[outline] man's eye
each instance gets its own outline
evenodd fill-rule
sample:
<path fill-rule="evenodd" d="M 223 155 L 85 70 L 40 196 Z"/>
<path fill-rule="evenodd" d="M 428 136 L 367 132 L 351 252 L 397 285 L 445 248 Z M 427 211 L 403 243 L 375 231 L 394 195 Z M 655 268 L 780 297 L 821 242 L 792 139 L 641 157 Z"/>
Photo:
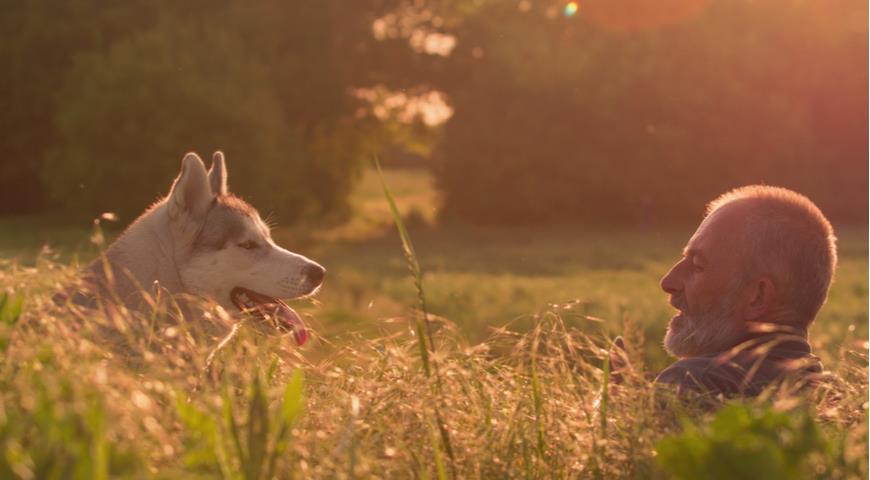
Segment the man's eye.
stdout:
<path fill-rule="evenodd" d="M 238 246 L 247 250 L 252 250 L 258 248 L 259 246 L 256 242 L 252 241 L 249 240 L 238 244 Z"/>

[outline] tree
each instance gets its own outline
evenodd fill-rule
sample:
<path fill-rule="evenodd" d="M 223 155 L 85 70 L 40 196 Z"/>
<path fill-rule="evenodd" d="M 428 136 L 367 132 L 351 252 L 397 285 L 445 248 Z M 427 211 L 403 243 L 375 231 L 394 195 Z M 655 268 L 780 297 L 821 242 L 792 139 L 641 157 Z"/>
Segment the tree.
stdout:
<path fill-rule="evenodd" d="M 295 219 L 309 203 L 306 199 L 306 157 L 301 138 L 286 122 L 265 67 L 246 57 L 233 37 L 222 34 L 212 35 L 191 26 L 167 23 L 158 28 L 118 42 L 108 52 L 79 54 L 67 73 L 56 113 L 58 144 L 47 153 L 43 175 L 49 189 L 68 211 L 93 217 L 109 209 L 129 219 L 142 211 L 144 206 L 166 193 L 185 151 L 196 150 L 209 156 L 213 149 L 224 149 L 232 172 L 233 190 L 266 208 Z"/>
<path fill-rule="evenodd" d="M 58 7 L 39 0 L 29 0 L 0 11 L 0 24 L 7 27 L 9 42 L 0 47 L 0 56 L 13 65 L 0 96 L 11 107 L 0 112 L 0 123 L 14 134 L 0 139 L 6 154 L 1 162 L 0 193 L 6 200 L 4 213 L 61 209 L 85 218 L 113 208 L 128 218 L 165 190 L 185 151 L 225 149 L 232 169 L 235 189 L 286 223 L 304 216 L 346 212 L 346 199 L 355 177 L 380 133 L 372 119 L 355 120 L 359 101 L 348 94 L 354 80 L 348 69 L 350 55 L 341 47 L 354 43 L 353 35 L 372 32 L 357 25 L 366 18 L 335 15 L 340 5 L 334 2 L 260 0 L 243 5 L 228 0 L 179 2 L 125 2 L 105 8 L 92 0 L 75 0 Z"/>
<path fill-rule="evenodd" d="M 4 67 L 0 80 L 0 126 L 3 132 L 0 141 L 0 214 L 34 212 L 48 208 L 47 195 L 40 174 L 44 152 L 55 142 L 54 114 L 64 73 L 71 64 L 73 55 L 77 52 L 99 50 L 116 39 L 136 32 L 154 19 L 155 11 L 145 2 L 136 1 L 104 3 L 91 0 L 73 0 L 61 2 L 46 0 L 0 0 L 0 28 L 4 33 L 4 41 L 0 43 L 0 54 Z"/>
<path fill-rule="evenodd" d="M 579 15 L 566 17 L 556 2 L 488 3 L 468 17 L 453 31 L 459 41 L 443 84 L 457 114 L 448 122 L 436 171 L 447 197 L 446 214 L 481 223 L 569 222 L 600 223 L 677 222 L 699 217 L 706 201 L 725 190 L 747 183 L 772 183 L 794 188 L 813 197 L 833 217 L 864 221 L 867 215 L 867 27 L 849 20 L 866 16 L 866 2 L 846 0 L 822 7 L 815 3 L 790 0 L 765 2 L 713 0 L 684 8 L 684 17 L 662 16 L 658 25 L 648 19 L 619 17 L 647 0 L 581 3 Z"/>

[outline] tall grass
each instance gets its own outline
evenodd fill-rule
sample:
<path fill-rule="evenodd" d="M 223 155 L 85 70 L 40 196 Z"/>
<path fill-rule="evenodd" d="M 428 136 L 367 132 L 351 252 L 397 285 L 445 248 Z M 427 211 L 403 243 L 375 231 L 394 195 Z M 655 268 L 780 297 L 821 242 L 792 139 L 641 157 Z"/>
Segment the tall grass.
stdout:
<path fill-rule="evenodd" d="M 867 478 L 867 343 L 844 342 L 835 353 L 839 361 L 827 364 L 843 381 L 801 395 L 779 388 L 753 400 L 731 401 L 724 411 L 676 401 L 650 383 L 642 363 L 643 330 L 626 318 L 622 332 L 633 369 L 621 371 L 618 384 L 609 373 L 610 338 L 566 323 L 572 305 L 555 305 L 535 315 L 533 328 L 524 334 L 499 327 L 482 343 L 470 344 L 452 323 L 426 313 L 422 271 L 400 216 L 395 215 L 399 230 L 421 303 L 405 331 L 374 337 L 319 338 L 301 350 L 290 340 L 237 321 L 217 306 L 194 301 L 191 315 L 183 315 L 168 297 L 146 293 L 146 310 L 96 309 L 54 304 L 51 297 L 60 286 L 75 283 L 76 269 L 42 256 L 32 268 L 5 261 L 0 272 L 0 343 L 5 349 L 0 367 L 0 478 L 14 478 L 480 478 L 725 478 L 745 472 L 764 472 L 767 478 Z M 727 470 L 738 464 L 746 470 Z"/>
<path fill-rule="evenodd" d="M 416 319 L 417 329 L 417 337 L 424 369 L 428 378 L 434 371 L 436 393 L 440 402 L 433 405 L 438 430 L 440 434 L 440 439 L 449 458 L 452 475 L 456 477 L 455 461 L 450 434 L 442 412 L 443 385 L 437 362 L 430 358 L 430 353 L 435 354 L 435 345 L 426 305 L 426 300 L 423 285 L 423 273 L 418 260 L 410 237 L 389 188 L 384 180 L 378 156 L 373 157 L 374 162 L 382 185 L 385 198 L 390 208 L 391 215 L 398 231 L 408 267 L 415 284 L 420 311 L 420 316 Z M 432 446 L 435 457 L 439 480 L 444 480 L 447 476 L 441 460 L 439 443 L 433 441 Z"/>
<path fill-rule="evenodd" d="M 606 340 L 566 326 L 558 309 L 542 313 L 535 328 L 524 335 L 500 329 L 484 343 L 469 346 L 449 323 L 439 323 L 432 333 L 442 385 L 435 389 L 419 353 L 419 336 L 400 334 L 379 338 L 356 338 L 316 343 L 317 360 L 285 338 L 265 335 L 244 325 L 214 354 L 228 319 L 218 308 L 202 304 L 199 318 L 178 317 L 164 299 L 147 312 L 88 311 L 51 302 L 52 283 L 73 276 L 71 269 L 43 261 L 35 270 L 9 265 L 2 279 L 4 289 L 25 300 L 19 316 L 2 335 L 8 346 L 2 365 L 0 435 L 4 451 L 0 474 L 5 478 L 43 478 L 48 471 L 73 477 L 126 476 L 265 478 L 350 478 L 354 477 L 487 478 L 665 478 L 669 469 L 656 460 L 656 443 L 688 425 L 705 425 L 707 411 L 678 406 L 669 409 L 643 374 L 627 372 L 619 385 L 605 385 Z M 830 478 L 866 474 L 867 427 L 866 423 L 867 351 L 842 350 L 842 361 L 833 367 L 844 380 L 837 390 L 819 391 L 805 398 L 778 392 L 748 402 L 754 409 L 813 417 L 817 430 L 800 471 L 812 477 L 817 469 Z M 744 432 L 746 445 L 736 444 L 733 456 L 772 433 L 759 429 Z M 716 445 L 722 435 L 703 430 L 683 442 Z M 0 318 L 15 318 L 17 301 L 7 300 Z M 448 429 L 452 460 L 435 421 Z"/>

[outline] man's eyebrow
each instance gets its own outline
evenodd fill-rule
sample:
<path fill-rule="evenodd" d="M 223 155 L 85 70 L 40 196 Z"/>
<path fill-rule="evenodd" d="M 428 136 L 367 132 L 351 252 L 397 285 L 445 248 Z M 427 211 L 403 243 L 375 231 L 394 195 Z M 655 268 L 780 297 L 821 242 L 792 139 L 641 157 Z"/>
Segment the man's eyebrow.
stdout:
<path fill-rule="evenodd" d="M 683 257 L 693 257 L 698 260 L 705 264 L 706 258 L 703 253 L 696 249 L 692 248 L 685 247 L 683 250 Z"/>

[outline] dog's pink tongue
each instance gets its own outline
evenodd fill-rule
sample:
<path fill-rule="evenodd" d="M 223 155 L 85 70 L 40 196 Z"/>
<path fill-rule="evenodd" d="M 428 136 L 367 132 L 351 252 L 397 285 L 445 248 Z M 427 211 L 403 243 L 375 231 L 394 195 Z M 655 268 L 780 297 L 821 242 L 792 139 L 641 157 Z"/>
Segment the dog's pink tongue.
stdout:
<path fill-rule="evenodd" d="M 308 340 L 308 333 L 303 321 L 296 311 L 291 308 L 285 303 L 281 301 L 278 301 L 278 309 L 275 313 L 280 322 L 280 328 L 291 331 L 293 333 L 295 340 L 300 347 Z"/>

